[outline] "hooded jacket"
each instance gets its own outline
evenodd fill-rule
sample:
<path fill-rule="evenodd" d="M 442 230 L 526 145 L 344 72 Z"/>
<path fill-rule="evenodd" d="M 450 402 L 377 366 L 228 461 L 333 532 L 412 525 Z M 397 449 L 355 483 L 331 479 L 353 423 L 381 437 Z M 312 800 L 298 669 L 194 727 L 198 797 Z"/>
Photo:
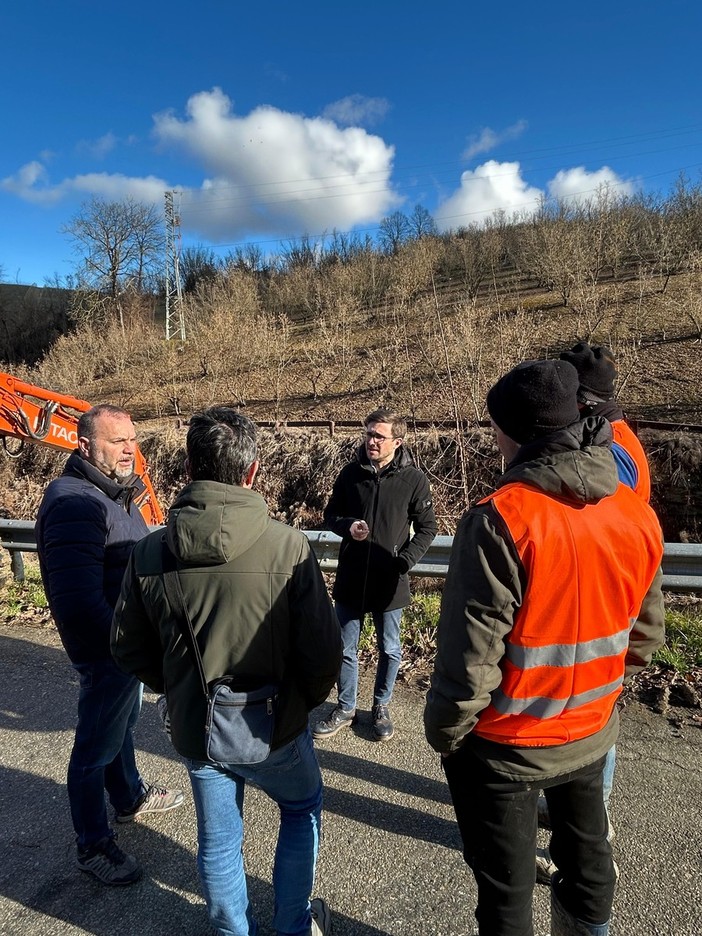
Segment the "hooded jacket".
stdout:
<path fill-rule="evenodd" d="M 364 445 L 358 448 L 355 460 L 344 467 L 336 479 L 330 499 L 323 513 L 326 526 L 342 538 L 333 593 L 334 599 L 358 612 L 376 611 L 382 612 L 406 607 L 410 601 L 408 572 L 424 555 L 436 536 L 437 528 L 428 479 L 415 465 L 410 453 L 403 445 L 399 446 L 391 463 L 378 472 L 369 459 Z M 350 528 L 355 520 L 365 520 L 370 530 L 369 537 L 361 542 L 350 537 Z"/>
<path fill-rule="evenodd" d="M 489 717 L 515 687 L 510 659 L 528 659 L 530 651 L 543 644 L 547 655 L 554 648 L 547 635 L 556 631 L 561 648 L 577 651 L 581 640 L 592 640 L 597 618 L 597 591 L 615 566 L 632 579 L 625 586 L 636 593 L 628 644 L 618 656 L 617 673 L 609 673 L 619 686 L 624 675 L 643 669 L 665 638 L 660 563 L 663 548 L 657 519 L 649 507 L 620 482 L 610 450 L 611 430 L 605 419 L 590 418 L 521 448 L 502 479 L 495 495 L 466 513 L 457 527 L 442 603 L 436 661 L 425 713 L 426 738 L 437 751 L 448 754 L 467 744 L 497 772 L 519 781 L 555 778 L 599 759 L 617 738 L 616 686 L 610 694 L 600 694 L 601 710 L 588 732 L 561 721 L 542 721 L 541 737 L 520 742 L 518 733 L 524 723 L 515 717 L 515 736 L 506 738 L 504 723 L 479 735 L 483 713 Z M 577 573 L 561 578 L 556 572 L 530 581 L 529 568 L 535 569 L 535 550 L 548 541 L 549 519 L 566 529 L 570 509 L 576 513 L 575 539 L 563 561 L 573 559 Z M 632 609 L 606 605 L 621 598 L 605 588 L 599 593 L 603 638 L 612 635 Z M 540 499 L 536 527 L 529 529 L 530 517 L 525 514 L 523 536 L 515 543 L 513 516 L 500 509 L 499 498 L 507 496 L 517 512 Z M 584 636 L 578 614 L 578 595 L 590 581 L 592 591 L 583 603 L 591 611 Z M 535 609 L 576 608 L 554 622 L 544 617 L 542 633 Z M 616 556 L 597 548 L 600 537 L 616 547 Z M 534 636 L 532 644 L 521 625 L 530 616 Z M 524 654 L 509 649 L 522 640 Z M 558 555 L 552 555 L 552 566 L 559 570 Z M 519 488 L 530 494 L 521 503 Z M 602 684 L 599 670 L 592 686 Z M 600 653 L 596 640 L 587 647 Z M 549 513 L 549 500 L 558 508 Z M 536 528 L 545 530 L 541 540 Z M 602 664 L 611 669 L 614 660 Z"/>
<path fill-rule="evenodd" d="M 182 589 L 202 658 L 207 683 L 224 675 L 236 676 L 249 689 L 272 683 L 280 687 L 272 747 L 277 748 L 296 738 L 306 727 L 308 712 L 326 698 L 338 675 L 341 649 L 340 630 L 317 562 L 303 533 L 269 518 L 265 500 L 251 489 L 209 481 L 193 481 L 180 494 L 169 513 L 166 531 L 156 531 L 137 545 L 127 569 L 112 628 L 112 653 L 118 665 L 155 691 L 166 693 L 173 745 L 182 756 L 204 761 L 206 702 L 195 665 L 166 596 L 163 579 L 163 540 L 177 559 Z"/>
<path fill-rule="evenodd" d="M 76 451 L 70 455 L 61 476 L 50 483 L 45 492 L 37 515 L 36 534 L 41 575 L 51 612 L 68 656 L 75 665 L 110 660 L 110 627 L 122 580 L 133 545 L 148 533 L 148 527 L 132 499 L 143 489 L 143 482 L 136 477 L 128 484 L 119 484 L 106 476 Z"/>
<path fill-rule="evenodd" d="M 617 467 L 620 480 L 631 488 L 649 504 L 651 493 L 651 481 L 649 464 L 641 442 L 625 420 L 623 409 L 613 400 L 589 404 L 585 412 L 589 416 L 602 416 L 610 422 L 613 436 L 612 451 Z"/>

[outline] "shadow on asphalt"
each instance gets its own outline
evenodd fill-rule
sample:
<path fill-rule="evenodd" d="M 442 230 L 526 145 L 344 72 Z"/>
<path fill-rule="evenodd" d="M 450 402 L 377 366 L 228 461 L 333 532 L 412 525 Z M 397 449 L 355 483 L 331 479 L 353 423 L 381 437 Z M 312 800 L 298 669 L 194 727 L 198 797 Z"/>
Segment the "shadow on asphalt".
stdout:
<path fill-rule="evenodd" d="M 78 676 L 62 648 L 39 645 L 32 641 L 2 636 L 0 640 L 0 658 L 9 671 L 2 684 L 2 702 L 0 706 L 0 729 L 35 733 L 40 732 L 73 731 L 75 727 L 79 684 Z M 162 728 L 154 702 L 146 695 L 135 731 L 135 744 L 137 749 L 181 763 L 181 758 L 173 748 Z M 17 661 L 17 669 L 12 669 L 13 661 Z M 152 730 L 152 723 L 158 726 L 158 730 Z"/>
<path fill-rule="evenodd" d="M 317 746 L 315 748 L 321 768 L 356 778 L 362 776 L 365 782 L 413 796 L 448 805 L 452 804 L 447 784 L 418 774 L 375 763 L 367 759 L 362 759 Z"/>
<path fill-rule="evenodd" d="M 167 820 L 159 828 L 144 821 L 118 827 L 120 846 L 137 857 L 144 868 L 144 879 L 126 888 L 108 888 L 76 868 L 74 843 L 65 784 L 30 771 L 0 765 L 0 898 L 13 902 L 9 917 L 0 921 L 0 930 L 9 936 L 44 933 L 57 934 L 69 926 L 94 936 L 169 936 L 181 932 L 201 936 L 211 935 L 197 872 L 194 835 L 184 846 L 170 837 Z M 74 730 L 79 678 L 62 649 L 4 635 L 0 639 L 2 698 L 0 705 L 0 729 L 34 735 L 33 745 L 53 745 L 52 734 Z M 416 811 L 333 790 L 328 792 L 327 807 L 362 821 L 367 813 L 371 824 L 383 828 L 419 821 L 410 818 Z M 146 697 L 134 738 L 139 750 L 181 762 L 162 729 L 154 702 Z M 247 875 L 249 895 L 261 925 L 261 936 L 271 932 L 273 893 L 270 883 L 254 875 Z M 333 911 L 334 930 L 347 936 L 386 936 L 385 931 Z M 363 772 L 373 765 L 372 782 L 393 784 L 409 792 L 409 777 L 400 772 L 363 761 Z M 361 761 L 335 752 L 322 752 L 320 759 L 331 769 L 353 775 L 361 768 Z M 429 780 L 423 795 L 439 795 Z M 255 826 L 247 826 L 247 835 L 256 835 Z"/>

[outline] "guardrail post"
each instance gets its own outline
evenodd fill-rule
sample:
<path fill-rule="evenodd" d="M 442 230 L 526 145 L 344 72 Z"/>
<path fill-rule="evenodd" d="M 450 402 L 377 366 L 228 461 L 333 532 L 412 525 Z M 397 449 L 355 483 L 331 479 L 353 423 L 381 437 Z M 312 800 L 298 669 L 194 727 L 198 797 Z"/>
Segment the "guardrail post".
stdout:
<path fill-rule="evenodd" d="M 13 549 L 10 553 L 11 557 L 11 563 L 10 561 L 11 570 L 15 580 L 19 582 L 24 582 L 25 578 L 25 571 L 22 553 Z"/>

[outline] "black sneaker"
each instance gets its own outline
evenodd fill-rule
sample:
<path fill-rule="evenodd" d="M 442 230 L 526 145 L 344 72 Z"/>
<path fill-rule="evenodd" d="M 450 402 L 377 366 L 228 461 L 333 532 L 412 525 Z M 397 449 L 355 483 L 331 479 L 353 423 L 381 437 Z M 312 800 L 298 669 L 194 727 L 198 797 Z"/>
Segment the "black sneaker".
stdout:
<path fill-rule="evenodd" d="M 357 722 L 356 710 L 344 710 L 341 706 L 337 705 L 330 714 L 327 719 L 319 721 L 314 727 L 312 731 L 313 738 L 318 739 L 322 739 L 334 736 L 337 732 L 346 727 L 350 727 Z"/>
<path fill-rule="evenodd" d="M 78 850 L 77 865 L 80 870 L 92 874 L 104 884 L 113 885 L 126 885 L 136 882 L 142 877 L 143 871 L 133 856 L 124 852 L 118 847 L 114 838 L 109 836 L 87 848 Z"/>
<path fill-rule="evenodd" d="M 380 741 L 386 741 L 391 739 L 394 734 L 394 727 L 389 715 L 389 710 L 387 705 L 383 704 L 378 704 L 373 706 L 372 712 L 373 732 L 375 740 Z"/>

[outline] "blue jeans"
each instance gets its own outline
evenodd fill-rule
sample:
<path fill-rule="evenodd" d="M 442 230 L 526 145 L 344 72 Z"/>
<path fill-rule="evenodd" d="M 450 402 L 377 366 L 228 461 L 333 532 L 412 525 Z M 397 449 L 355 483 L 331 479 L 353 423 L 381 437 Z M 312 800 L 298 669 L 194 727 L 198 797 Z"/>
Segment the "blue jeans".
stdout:
<path fill-rule="evenodd" d="M 376 634 L 379 657 L 374 689 L 373 704 L 389 704 L 401 661 L 400 627 L 402 614 L 402 608 L 384 612 L 371 612 Z M 356 709 L 358 683 L 358 647 L 363 615 L 336 601 L 335 608 L 341 630 L 343 647 L 342 660 L 338 685 L 338 703 L 345 711 Z"/>
<path fill-rule="evenodd" d="M 274 927 L 279 936 L 307 935 L 311 929 L 310 896 L 313 885 L 321 829 L 322 780 L 309 729 L 305 729 L 296 739 L 273 752 L 263 763 L 252 765 L 227 765 L 186 759 L 192 786 L 198 826 L 198 867 L 211 922 L 221 936 L 256 936 L 257 926 L 248 897 L 242 854 L 244 793 L 246 781 L 253 782 L 278 804 L 280 811 L 280 825 L 273 872 L 274 910 Z"/>
<path fill-rule="evenodd" d="M 78 848 L 85 848 L 112 834 L 108 820 L 104 791 L 117 812 L 129 811 L 143 792 L 143 784 L 136 766 L 132 733 L 141 708 L 143 685 L 135 678 L 122 672 L 113 662 L 105 660 L 91 664 L 73 664 L 80 677 L 77 729 L 68 768 L 67 787 L 71 812 Z"/>

